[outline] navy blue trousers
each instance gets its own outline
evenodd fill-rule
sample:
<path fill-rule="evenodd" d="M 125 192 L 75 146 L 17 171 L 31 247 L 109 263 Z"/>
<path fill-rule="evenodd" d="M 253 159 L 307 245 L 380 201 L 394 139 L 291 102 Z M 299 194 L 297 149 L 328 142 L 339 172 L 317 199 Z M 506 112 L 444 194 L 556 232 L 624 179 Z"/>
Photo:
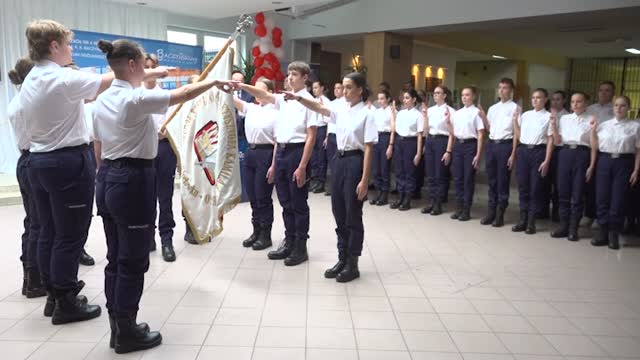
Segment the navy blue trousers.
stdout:
<path fill-rule="evenodd" d="M 584 209 L 584 199 L 586 184 L 586 171 L 590 162 L 590 149 L 586 147 L 579 147 L 575 149 L 565 147 L 560 150 L 558 162 L 558 179 L 559 201 L 559 213 L 561 220 L 566 221 L 572 220 L 579 222 L 582 216 Z"/>
<path fill-rule="evenodd" d="M 327 136 L 327 144 L 326 151 L 328 163 L 328 167 L 333 171 L 332 162 L 336 155 L 337 151 L 337 143 L 336 134 L 330 132 Z"/>
<path fill-rule="evenodd" d="M 167 246 L 172 245 L 173 230 L 176 224 L 175 223 L 172 208 L 172 201 L 174 193 L 174 187 L 177 162 L 177 158 L 168 139 L 162 139 L 158 145 L 158 153 L 154 163 L 156 170 L 156 187 L 157 201 L 159 210 L 158 215 L 158 228 L 162 245 Z"/>
<path fill-rule="evenodd" d="M 550 163 L 548 176 L 544 178 L 543 177 L 541 199 L 541 208 L 539 209 L 539 213 L 548 211 L 550 206 L 557 211 L 559 208 L 559 194 L 557 182 L 558 174 L 559 154 L 561 147 L 557 146 L 554 146 Z"/>
<path fill-rule="evenodd" d="M 267 174 L 268 170 L 272 163 L 274 148 L 272 144 L 267 148 L 263 148 L 249 149 L 245 161 L 245 188 L 248 194 L 249 199 L 252 211 L 252 224 L 272 225 L 274 216 L 273 211 L 272 195 L 274 184 L 268 184 Z"/>
<path fill-rule="evenodd" d="M 597 219 L 597 208 L 599 207 L 596 203 L 597 182 L 597 178 L 594 171 L 594 175 L 590 181 L 586 183 L 585 192 L 585 203 L 584 216 L 591 219 Z M 597 159 L 595 167 L 597 170 L 597 163 Z M 602 154 L 599 151 L 598 155 Z M 597 157 L 598 160 L 600 156 Z"/>
<path fill-rule="evenodd" d="M 449 137 L 445 135 L 430 135 L 425 142 L 424 160 L 428 187 L 429 187 L 429 197 L 432 202 L 443 202 L 448 191 L 449 177 L 449 167 L 441 160 L 446 151 Z"/>
<path fill-rule="evenodd" d="M 415 192 L 419 194 L 425 183 L 425 171 L 426 173 L 425 165 L 424 161 L 420 161 L 420 162 L 416 168 L 416 187 Z M 423 146 L 422 151 L 424 151 L 424 148 L 425 140 L 423 136 L 423 143 L 422 141 Z"/>
<path fill-rule="evenodd" d="M 476 170 L 473 166 L 472 162 L 477 153 L 477 141 L 470 141 L 468 140 L 461 144 L 457 139 L 453 150 L 452 169 L 456 193 L 456 198 L 457 202 L 469 207 L 472 205 L 475 188 L 475 178 Z"/>
<path fill-rule="evenodd" d="M 144 285 L 144 275 L 149 267 L 149 250 L 154 234 L 156 199 L 156 169 L 151 166 L 142 168 L 127 166 L 117 167 L 104 164 L 97 173 L 96 200 L 98 215 L 102 217 L 107 244 L 107 264 L 105 268 L 105 286 L 106 306 L 109 311 L 117 315 L 137 313 Z"/>
<path fill-rule="evenodd" d="M 88 145 L 64 148 L 45 153 L 31 153 L 28 163 L 28 174 L 40 224 L 40 231 L 38 241 L 38 263 L 44 284 L 63 291 L 77 289 L 77 277 L 80 255 L 86 240 L 91 219 L 95 189 L 95 163 Z"/>
<path fill-rule="evenodd" d="M 598 207 L 597 216 L 599 225 L 608 225 L 611 230 L 620 230 L 624 222 L 625 211 L 625 207 L 630 188 L 629 180 L 634 167 L 634 154 L 626 154 L 614 159 L 608 154 L 604 153 L 600 153 L 596 171 L 596 182 L 597 186 L 596 193 Z"/>
<path fill-rule="evenodd" d="M 398 192 L 412 194 L 416 191 L 416 176 L 419 172 L 413 162 L 416 155 L 417 147 L 417 137 L 401 137 L 396 134 L 394 148 L 394 153 L 395 173 Z"/>
<path fill-rule="evenodd" d="M 390 133 L 380 132 L 378 134 L 378 143 L 374 144 L 373 159 L 373 176 L 375 188 L 379 191 L 388 192 L 390 189 L 390 174 L 391 160 L 387 158 L 386 154 L 390 140 Z"/>
<path fill-rule="evenodd" d="M 277 194 L 280 204 L 283 209 L 283 217 L 285 228 L 285 238 L 302 240 L 308 238 L 310 215 L 308 203 L 308 181 L 300 189 L 293 179 L 293 175 L 299 165 L 303 155 L 303 147 L 278 149 L 276 155 L 275 174 L 275 185 Z"/>
<path fill-rule="evenodd" d="M 311 161 L 311 179 L 317 181 L 324 183 L 326 181 L 327 167 L 327 152 L 324 146 L 324 139 L 326 138 L 327 130 L 327 126 L 323 126 L 317 128 L 316 140 L 313 151 Z"/>
<path fill-rule="evenodd" d="M 21 237 L 22 252 L 20 258 L 22 262 L 27 269 L 38 269 L 38 261 L 37 257 L 38 241 L 40 227 L 36 209 L 36 205 L 34 200 L 32 187 L 28 175 L 28 169 L 29 151 L 23 151 L 17 163 L 16 174 L 20 192 L 22 197 L 25 213 L 25 217 L 23 221 L 24 231 Z"/>
<path fill-rule="evenodd" d="M 512 140 L 502 143 L 494 143 L 490 141 L 487 144 L 485 165 L 489 188 L 488 191 L 488 207 L 492 209 L 500 208 L 507 209 L 510 191 L 511 170 L 507 166 L 508 160 L 511 155 L 513 148 Z"/>
<path fill-rule="evenodd" d="M 540 205 L 540 195 L 542 191 L 542 177 L 540 172 L 538 171 L 540 166 L 544 161 L 546 154 L 546 145 L 539 145 L 529 149 L 526 145 L 519 145 L 517 149 L 516 175 L 518 183 L 520 210 L 527 213 L 528 217 L 535 217 Z"/>
<path fill-rule="evenodd" d="M 338 156 L 334 159 L 334 172 L 335 176 L 332 177 L 332 190 L 331 195 L 332 211 L 336 222 L 337 246 L 339 250 L 347 251 L 351 255 L 360 256 L 362 252 L 364 237 L 364 229 L 362 217 L 363 201 L 358 200 L 356 188 L 358 184 L 361 180 L 363 168 L 363 154 L 358 154 L 344 157 Z"/>

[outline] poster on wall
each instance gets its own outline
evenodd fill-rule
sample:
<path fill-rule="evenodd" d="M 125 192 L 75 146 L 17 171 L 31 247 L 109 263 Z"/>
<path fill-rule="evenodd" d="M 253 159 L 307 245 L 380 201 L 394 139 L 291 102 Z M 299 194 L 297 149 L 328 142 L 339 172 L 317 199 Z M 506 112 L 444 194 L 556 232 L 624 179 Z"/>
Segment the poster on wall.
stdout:
<path fill-rule="evenodd" d="M 74 38 L 72 43 L 74 63 L 83 70 L 101 74 L 109 71 L 105 55 L 97 46 L 99 40 L 113 41 L 119 39 L 127 39 L 137 42 L 143 47 L 145 52 L 154 54 L 158 57 L 160 65 L 177 68 L 170 72 L 170 76 L 159 80 L 163 89 L 174 89 L 187 83 L 191 75 L 199 74 L 202 70 L 203 50 L 202 46 L 192 46 L 161 41 L 101 33 L 74 30 Z"/>

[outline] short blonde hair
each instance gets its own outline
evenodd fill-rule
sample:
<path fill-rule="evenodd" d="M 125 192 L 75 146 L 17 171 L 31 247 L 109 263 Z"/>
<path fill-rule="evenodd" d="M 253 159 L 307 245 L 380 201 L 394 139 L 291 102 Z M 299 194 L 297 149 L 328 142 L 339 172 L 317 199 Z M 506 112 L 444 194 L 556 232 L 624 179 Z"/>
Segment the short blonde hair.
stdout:
<path fill-rule="evenodd" d="M 52 41 L 56 41 L 61 44 L 65 42 L 70 43 L 73 38 L 73 32 L 65 27 L 65 26 L 53 20 L 34 20 L 28 24 L 25 34 L 27 39 L 29 51 L 29 57 L 34 61 L 40 61 L 46 58 L 50 53 L 49 47 Z"/>

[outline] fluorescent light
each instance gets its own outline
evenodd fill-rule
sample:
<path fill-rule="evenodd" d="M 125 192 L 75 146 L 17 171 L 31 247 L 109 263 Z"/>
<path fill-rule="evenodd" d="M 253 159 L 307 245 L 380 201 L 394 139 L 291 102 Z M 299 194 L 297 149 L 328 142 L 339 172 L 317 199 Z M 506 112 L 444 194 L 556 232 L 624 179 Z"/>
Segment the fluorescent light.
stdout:
<path fill-rule="evenodd" d="M 496 55 L 492 55 L 492 58 L 497 59 L 507 59 L 507 58 L 502 56 Z"/>
<path fill-rule="evenodd" d="M 638 55 L 640 54 L 640 50 L 639 50 L 635 48 L 628 48 L 624 50 L 632 54 Z"/>

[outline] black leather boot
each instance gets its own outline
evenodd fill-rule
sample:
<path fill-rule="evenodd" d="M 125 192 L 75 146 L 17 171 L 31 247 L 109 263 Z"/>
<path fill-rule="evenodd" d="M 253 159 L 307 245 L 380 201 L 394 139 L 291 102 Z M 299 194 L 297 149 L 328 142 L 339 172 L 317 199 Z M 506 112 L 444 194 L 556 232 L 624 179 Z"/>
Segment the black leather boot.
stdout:
<path fill-rule="evenodd" d="M 176 260 L 176 256 L 175 251 L 173 247 L 174 246 L 170 244 L 168 245 L 163 245 L 162 248 L 162 256 L 164 261 L 167 262 L 173 262 Z"/>
<path fill-rule="evenodd" d="M 336 281 L 342 283 L 349 282 L 355 279 L 360 277 L 358 266 L 358 262 L 359 258 L 358 256 L 351 255 L 347 257 L 346 264 L 340 273 L 338 273 L 336 277 Z"/>
<path fill-rule="evenodd" d="M 404 199 L 406 195 L 405 193 L 399 193 L 399 198 L 390 205 L 390 208 L 393 209 L 398 209 L 405 200 Z"/>
<path fill-rule="evenodd" d="M 620 248 L 619 239 L 619 231 L 615 230 L 611 230 L 610 232 L 609 230 L 608 241 L 608 246 L 610 249 L 617 250 Z"/>
<path fill-rule="evenodd" d="M 252 244 L 252 249 L 256 251 L 263 250 L 272 246 L 271 231 L 273 225 L 267 224 L 263 224 L 265 225 L 260 225 L 260 232 L 256 241 Z"/>
<path fill-rule="evenodd" d="M 569 231 L 567 239 L 570 241 L 578 241 L 579 239 L 578 227 L 579 227 L 580 220 L 576 218 L 570 220 L 569 227 Z M 608 244 L 607 243 L 606 240 L 604 245 Z"/>
<path fill-rule="evenodd" d="M 382 192 L 378 192 L 378 193 L 374 198 L 373 195 L 369 201 L 369 204 L 372 205 L 376 205 L 379 200 L 381 196 Z"/>
<path fill-rule="evenodd" d="M 259 223 L 252 223 L 253 227 L 253 233 L 246 239 L 242 242 L 243 247 L 252 247 L 253 243 L 257 241 L 261 228 Z"/>
<path fill-rule="evenodd" d="M 57 325 L 74 322 L 85 321 L 99 317 L 101 313 L 101 307 L 97 305 L 90 305 L 79 300 L 76 295 L 78 293 L 73 289 L 67 289 L 63 290 L 54 288 L 53 292 L 55 299 L 55 306 L 52 317 L 52 324 Z"/>
<path fill-rule="evenodd" d="M 609 229 L 608 225 L 600 225 L 598 234 L 592 239 L 591 244 L 593 246 L 599 247 L 602 246 L 608 246 L 609 244 Z"/>
<path fill-rule="evenodd" d="M 563 220 L 562 219 L 559 225 L 555 230 L 551 232 L 550 236 L 553 238 L 564 238 L 568 237 L 569 233 L 569 225 L 567 221 Z"/>
<path fill-rule="evenodd" d="M 325 191 L 325 183 L 323 182 L 318 182 L 317 186 L 313 189 L 313 193 L 317 194 L 324 193 Z"/>
<path fill-rule="evenodd" d="M 294 243 L 293 239 L 285 237 L 280 244 L 278 249 L 274 251 L 270 251 L 268 254 L 268 258 L 271 260 L 283 260 L 287 258 L 291 253 L 293 251 Z"/>
<path fill-rule="evenodd" d="M 410 209 L 411 209 L 411 201 L 412 197 L 410 193 L 406 193 L 404 196 L 403 201 L 399 207 L 398 209 L 401 211 L 406 211 Z"/>
<path fill-rule="evenodd" d="M 109 342 L 110 348 L 114 348 L 115 346 L 117 330 L 116 319 L 115 315 L 110 312 L 108 316 L 109 316 L 109 321 L 111 333 L 110 334 L 110 340 Z M 140 333 L 149 333 L 150 329 L 149 325 L 145 322 L 135 325 L 136 331 Z M 135 318 L 134 321 L 135 323 Z"/>
<path fill-rule="evenodd" d="M 461 202 L 457 202 L 455 211 L 450 217 L 451 219 L 456 220 L 460 217 L 463 210 L 463 203 Z"/>
<path fill-rule="evenodd" d="M 22 286 L 21 293 L 24 297 L 26 295 L 26 291 L 28 282 L 28 271 L 26 266 L 24 262 L 23 265 L 23 281 Z"/>
<path fill-rule="evenodd" d="M 336 278 L 336 277 L 344 268 L 345 267 L 348 255 L 346 250 L 339 250 L 338 255 L 338 262 L 331 268 L 326 270 L 324 274 L 325 278 L 330 278 L 328 279 Z"/>
<path fill-rule="evenodd" d="M 531 214 L 528 218 L 527 225 L 525 232 L 527 234 L 531 235 L 536 233 L 536 222 L 537 216 L 531 216 Z"/>
<path fill-rule="evenodd" d="M 493 228 L 494 227 L 500 227 L 504 226 L 504 216 L 506 208 L 501 206 L 500 205 L 497 209 L 495 218 L 492 223 Z"/>
<path fill-rule="evenodd" d="M 380 196 L 376 203 L 377 206 L 383 206 L 388 204 L 388 196 L 389 192 L 388 191 L 385 191 L 381 192 Z"/>
<path fill-rule="evenodd" d="M 27 273 L 27 285 L 25 294 L 27 298 L 36 298 L 46 296 L 47 292 L 41 281 L 39 270 L 35 268 L 30 268 Z"/>
<path fill-rule="evenodd" d="M 437 216 L 442 214 L 442 204 L 440 201 L 436 201 L 430 214 L 433 216 Z"/>
<path fill-rule="evenodd" d="M 493 223 L 496 217 L 496 209 L 494 208 L 489 208 L 488 211 L 487 215 L 482 219 L 481 219 L 480 223 L 483 225 L 489 225 Z"/>
<path fill-rule="evenodd" d="M 520 213 L 520 218 L 517 224 L 512 227 L 512 232 L 522 232 L 526 230 L 527 226 L 527 211 L 525 210 L 521 210 Z"/>
<path fill-rule="evenodd" d="M 55 298 L 53 294 L 53 290 L 49 287 L 46 286 L 47 296 L 43 313 L 44 317 L 51 317 L 54 311 L 56 303 Z M 79 280 L 75 291 L 76 299 L 84 304 L 88 304 L 88 299 L 83 295 L 78 295 L 80 291 L 84 288 L 86 282 Z"/>
<path fill-rule="evenodd" d="M 460 221 L 468 221 L 471 219 L 470 212 L 470 205 L 464 205 L 462 211 L 459 216 L 458 219 Z"/>
<path fill-rule="evenodd" d="M 307 246 L 306 245 L 307 239 L 306 238 L 302 239 L 296 239 L 295 245 L 293 250 L 289 256 L 284 260 L 284 266 L 296 266 L 305 262 L 308 260 Z"/>
<path fill-rule="evenodd" d="M 430 214 L 432 211 L 434 207 L 434 203 L 433 201 L 429 201 L 427 205 L 423 208 L 421 209 L 421 213 L 424 214 Z"/>
<path fill-rule="evenodd" d="M 140 332 L 138 326 L 135 321 L 135 314 L 122 317 L 117 316 L 115 320 L 116 326 L 115 349 L 116 354 L 121 354 L 153 348 L 161 344 L 162 338 L 160 332 Z"/>
<path fill-rule="evenodd" d="M 95 265 L 95 260 L 88 254 L 84 248 L 83 249 L 80 256 L 79 261 L 80 264 L 86 266 L 91 266 Z"/>

